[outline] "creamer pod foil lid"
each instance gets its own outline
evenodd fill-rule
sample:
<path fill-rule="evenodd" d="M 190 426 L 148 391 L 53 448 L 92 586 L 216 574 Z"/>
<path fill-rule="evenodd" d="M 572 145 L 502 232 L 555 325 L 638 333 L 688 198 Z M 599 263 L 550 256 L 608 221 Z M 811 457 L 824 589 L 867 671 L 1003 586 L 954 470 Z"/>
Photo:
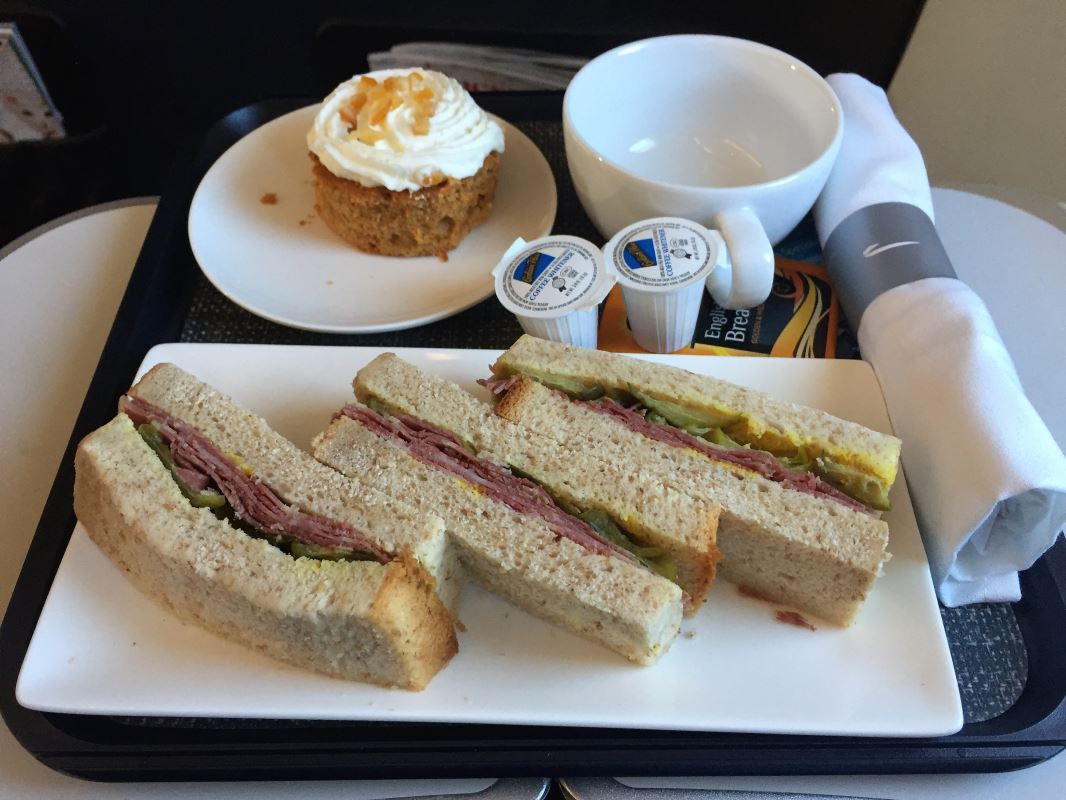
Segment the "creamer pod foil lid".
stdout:
<path fill-rule="evenodd" d="M 708 230 L 695 222 L 678 218 L 663 217 L 641 221 L 628 226 L 613 236 L 604 247 L 604 254 L 608 269 L 624 287 L 650 292 L 673 292 L 697 282 L 705 281 L 715 265 L 718 253 L 717 241 Z"/>
<path fill-rule="evenodd" d="M 544 237 L 527 242 L 520 238 L 509 248 L 493 271 L 497 296 L 502 305 L 514 314 L 526 317 L 552 318 L 597 306 L 607 296 L 615 281 L 607 272 L 600 249 L 590 242 L 574 236 L 559 235 Z"/>

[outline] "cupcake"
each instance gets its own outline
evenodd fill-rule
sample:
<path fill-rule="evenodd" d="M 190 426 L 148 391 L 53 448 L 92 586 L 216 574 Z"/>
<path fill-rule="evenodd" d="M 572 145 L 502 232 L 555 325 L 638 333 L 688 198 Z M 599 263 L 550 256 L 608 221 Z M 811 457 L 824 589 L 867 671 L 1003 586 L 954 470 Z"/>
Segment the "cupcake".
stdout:
<path fill-rule="evenodd" d="M 326 98 L 306 138 L 311 157 L 316 211 L 329 228 L 346 242 L 365 252 L 394 256 L 446 255 L 476 226 L 487 219 L 491 211 L 505 136 L 499 125 L 485 114 L 458 82 L 438 72 L 418 69 L 394 69 L 368 73 L 341 84 Z"/>

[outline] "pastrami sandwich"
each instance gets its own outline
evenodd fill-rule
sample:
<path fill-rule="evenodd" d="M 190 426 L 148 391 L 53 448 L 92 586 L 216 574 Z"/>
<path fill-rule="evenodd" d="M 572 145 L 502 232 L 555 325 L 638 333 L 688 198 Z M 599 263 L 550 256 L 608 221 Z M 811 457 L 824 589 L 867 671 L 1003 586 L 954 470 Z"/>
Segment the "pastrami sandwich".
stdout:
<path fill-rule="evenodd" d="M 122 400 L 116 418 L 81 441 L 76 455 L 75 512 L 91 537 L 139 589 L 178 616 L 283 661 L 338 677 L 419 690 L 449 661 L 457 646 L 450 615 L 437 592 L 437 581 L 449 579 L 443 522 L 356 484 L 319 463 L 270 429 L 264 421 L 172 364 L 154 367 Z"/>
<path fill-rule="evenodd" d="M 562 345 L 524 336 L 493 365 L 494 380 L 487 383 L 497 396 L 497 413 L 530 433 L 581 447 L 607 461 L 625 458 L 650 474 L 670 469 L 670 484 L 682 493 L 722 504 L 717 543 L 723 555 L 722 577 L 771 599 L 798 607 L 842 626 L 852 622 L 887 557 L 888 530 L 878 511 L 888 508 L 888 496 L 897 468 L 901 441 L 856 424 L 713 378 L 636 359 Z"/>
<path fill-rule="evenodd" d="M 534 614 L 603 645 L 638 663 L 649 664 L 660 658 L 677 634 L 682 614 L 682 590 L 641 561 L 640 557 L 608 538 L 587 521 L 564 511 L 537 485 L 488 460 L 475 457 L 457 439 L 407 415 L 385 415 L 359 403 L 347 405 L 315 443 L 315 455 L 325 463 L 372 486 L 382 486 L 410 498 L 420 508 L 441 515 L 468 575 L 480 584 Z"/>
<path fill-rule="evenodd" d="M 655 481 L 640 480 L 627 460 L 608 462 L 590 453 L 583 447 L 536 435 L 493 414 L 493 408 L 452 382 L 429 374 L 389 352 L 377 358 L 360 370 L 353 384 L 358 400 L 388 414 L 410 417 L 453 436 L 482 458 L 505 465 L 513 472 L 536 483 L 560 505 L 593 520 L 604 519 L 602 527 L 608 535 L 634 551 L 645 549 L 655 552 L 649 557 L 652 569 L 676 582 L 686 592 L 689 611 L 695 611 L 703 602 L 713 582 L 719 554 L 715 545 L 719 506 L 676 491 L 662 475 Z"/>
<path fill-rule="evenodd" d="M 315 457 L 369 485 L 406 496 L 422 510 L 443 517 L 460 559 L 473 579 L 528 611 L 608 647 L 638 663 L 653 663 L 676 637 L 684 607 L 692 609 L 706 596 L 718 556 L 713 542 L 719 508 L 657 486 L 640 493 L 619 470 L 606 469 L 607 479 L 588 481 L 584 471 L 591 462 L 569 449 L 548 441 L 532 440 L 492 414 L 492 408 L 453 384 L 428 374 L 388 353 L 363 369 L 356 380 L 357 396 L 367 402 L 347 405 L 315 443 Z M 606 493 L 588 492 L 587 485 L 604 486 L 614 481 L 613 496 L 600 503 Z M 662 541 L 626 535 L 632 529 L 660 534 Z M 365 392 L 368 383 L 375 384 L 376 393 Z M 661 531 L 671 530 L 669 542 Z M 513 433 L 522 441 L 508 441 Z"/>
<path fill-rule="evenodd" d="M 643 405 L 656 419 L 682 429 L 694 430 L 699 436 L 766 452 L 787 465 L 804 464 L 809 472 L 875 511 L 889 509 L 889 492 L 897 475 L 901 446 L 899 439 L 812 408 L 782 400 L 720 379 L 617 354 L 569 346 L 524 335 L 490 367 L 496 380 L 522 374 L 581 401 L 605 396 Z"/>

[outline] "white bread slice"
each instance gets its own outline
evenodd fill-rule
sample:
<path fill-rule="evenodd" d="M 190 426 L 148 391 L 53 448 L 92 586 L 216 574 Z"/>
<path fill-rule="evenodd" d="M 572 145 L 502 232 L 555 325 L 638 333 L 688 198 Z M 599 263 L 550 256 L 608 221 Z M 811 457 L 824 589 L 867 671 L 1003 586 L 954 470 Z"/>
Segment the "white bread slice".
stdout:
<path fill-rule="evenodd" d="M 203 508 L 194 508 L 125 414 L 119 416 L 84 439 L 77 450 L 74 506 L 77 515 L 96 544 L 122 569 L 133 584 L 183 621 L 194 623 L 287 663 L 342 678 L 413 690 L 422 689 L 458 649 L 450 616 L 434 592 L 433 579 L 407 554 L 385 565 L 374 562 L 336 562 L 295 559 L 262 540 L 251 538 Z"/>
<path fill-rule="evenodd" d="M 725 429 L 735 440 L 778 454 L 790 455 L 797 447 L 804 447 L 811 457 L 824 455 L 876 477 L 888 488 L 896 478 L 901 446 L 900 439 L 814 409 L 786 401 L 716 378 L 617 354 L 571 346 L 524 335 L 492 365 L 492 372 L 499 377 L 535 373 L 584 381 L 610 389 L 627 390 L 630 385 L 651 396 L 690 408 L 739 415 L 741 419 Z"/>
<path fill-rule="evenodd" d="M 797 607 L 838 625 L 851 624 L 887 558 L 888 527 L 881 519 L 838 503 L 788 488 L 748 470 L 714 461 L 693 449 L 679 447 L 653 440 L 529 378 L 521 379 L 497 406 L 497 413 L 530 431 L 578 446 L 607 461 L 624 460 L 642 481 L 665 480 L 678 491 L 722 505 L 717 544 L 724 557 L 720 569 L 722 577 L 768 598 Z"/>
<path fill-rule="evenodd" d="M 314 456 L 346 475 L 359 476 L 363 483 L 410 498 L 419 510 L 442 516 L 469 575 L 483 586 L 533 614 L 601 644 L 635 662 L 650 665 L 667 650 L 678 631 L 682 610 L 680 589 L 671 582 L 618 558 L 592 554 L 571 540 L 555 535 L 543 520 L 518 513 L 457 476 L 416 460 L 402 444 L 383 438 L 349 417 L 338 417 L 314 442 Z"/>
<path fill-rule="evenodd" d="M 402 498 L 362 486 L 327 467 L 274 431 L 263 418 L 238 405 L 232 399 L 173 364 L 165 363 L 153 367 L 129 392 L 196 428 L 224 452 L 236 454 L 253 467 L 256 476 L 276 492 L 286 503 L 348 524 L 379 542 L 388 552 L 397 553 L 408 549 L 436 580 L 439 594 L 449 608 L 454 608 L 463 584 L 454 553 L 450 551 L 443 523 L 438 517 L 416 513 Z"/>
<path fill-rule="evenodd" d="M 689 613 L 694 613 L 705 599 L 713 581 L 720 554 L 715 544 L 720 506 L 673 489 L 662 475 L 651 481 L 639 479 L 626 459 L 614 461 L 599 459 L 585 449 L 554 438 L 538 436 L 495 415 L 491 407 L 453 383 L 426 373 L 391 353 L 382 354 L 360 370 L 353 384 L 359 400 L 371 398 L 401 413 L 412 415 L 470 442 L 479 454 L 527 473 L 561 500 L 583 509 L 597 509 L 607 512 L 641 543 L 667 550 L 677 563 L 679 583 L 690 596 Z"/>

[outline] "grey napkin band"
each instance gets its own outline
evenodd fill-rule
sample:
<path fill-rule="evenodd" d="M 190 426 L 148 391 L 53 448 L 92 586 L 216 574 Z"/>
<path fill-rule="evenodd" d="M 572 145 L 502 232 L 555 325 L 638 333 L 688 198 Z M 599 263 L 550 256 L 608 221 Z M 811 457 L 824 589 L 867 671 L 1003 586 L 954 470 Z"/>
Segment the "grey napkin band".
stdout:
<path fill-rule="evenodd" d="M 868 206 L 854 212 L 834 229 L 823 248 L 824 259 L 843 312 L 853 329 L 857 331 L 864 311 L 876 297 L 892 288 L 926 278 L 935 277 L 955 278 L 956 274 L 931 219 L 919 207 L 906 203 L 891 202 Z"/>

